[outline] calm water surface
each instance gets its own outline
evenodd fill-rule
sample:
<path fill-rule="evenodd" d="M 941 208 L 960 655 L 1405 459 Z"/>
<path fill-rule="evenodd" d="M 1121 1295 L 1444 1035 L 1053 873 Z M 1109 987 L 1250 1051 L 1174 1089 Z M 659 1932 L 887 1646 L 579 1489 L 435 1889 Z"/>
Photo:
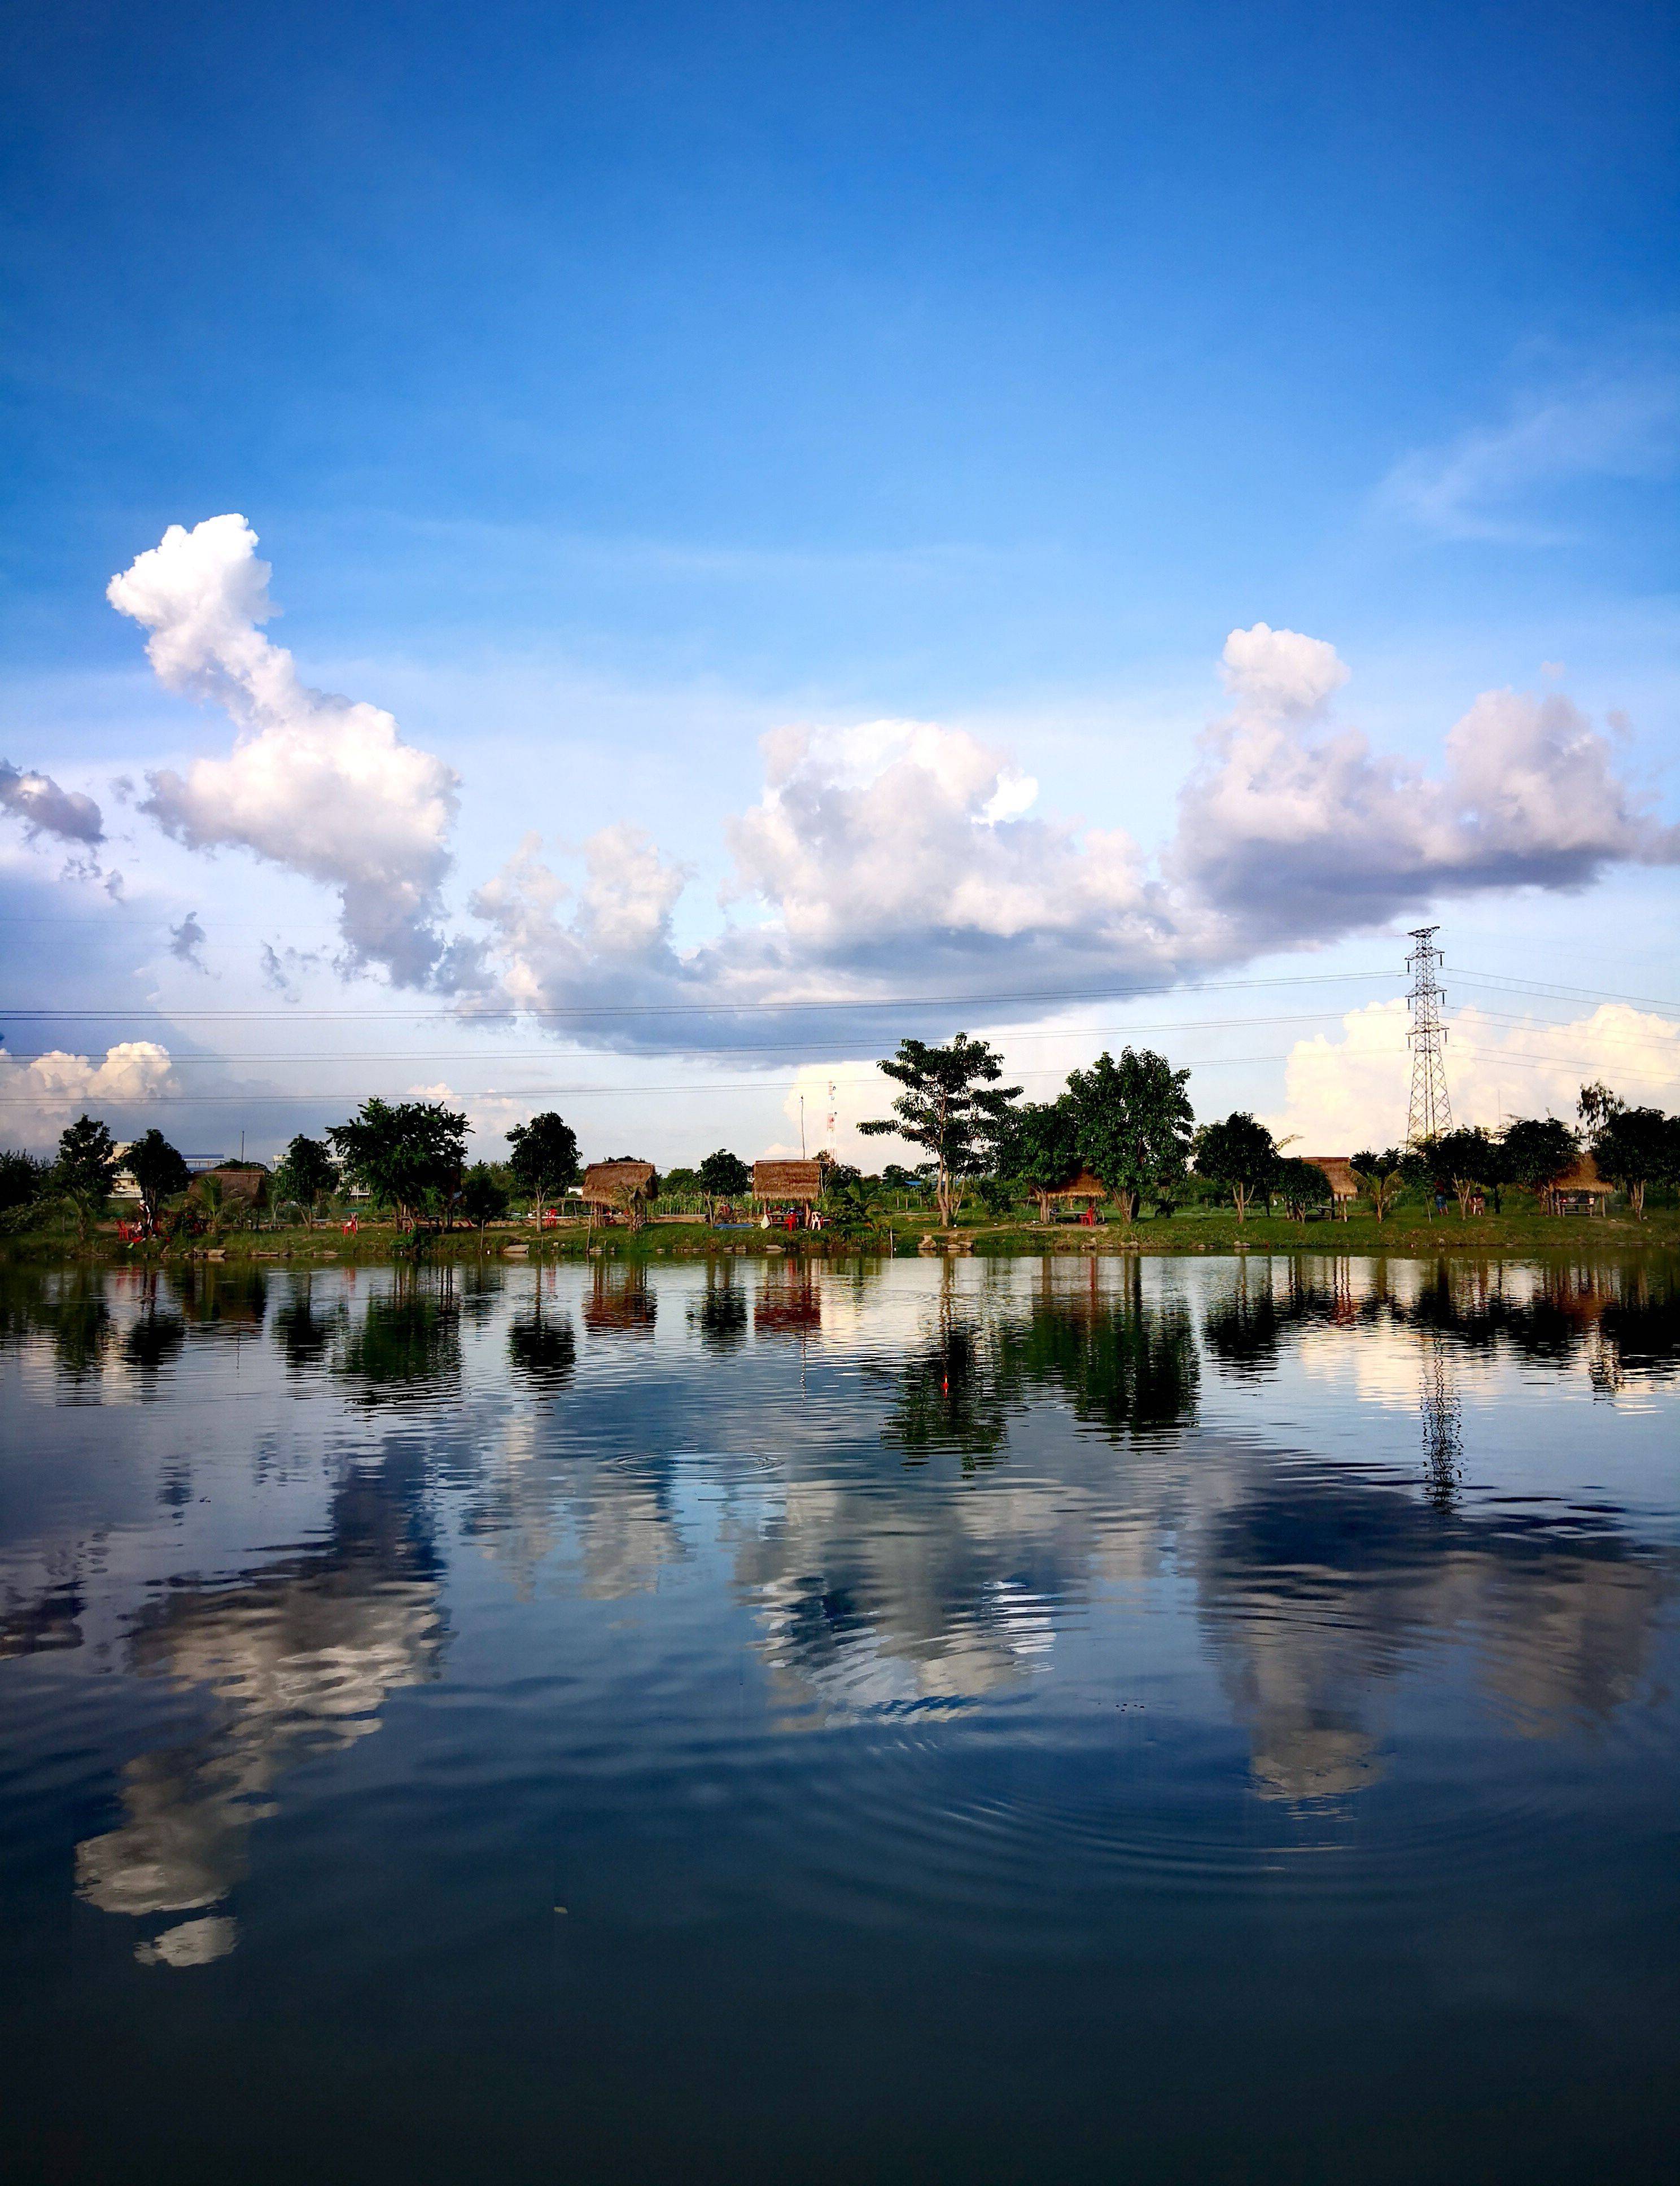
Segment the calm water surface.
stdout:
<path fill-rule="evenodd" d="M 1467 1267 L 1257 1254 L 1252 1259 L 691 1265 L 143 1275 L 0 1271 L 0 2141 L 10 2176 L 66 2180 L 1669 2179 L 1677 2159 L 1680 1742 L 1680 1300 L 1672 1263 Z"/>

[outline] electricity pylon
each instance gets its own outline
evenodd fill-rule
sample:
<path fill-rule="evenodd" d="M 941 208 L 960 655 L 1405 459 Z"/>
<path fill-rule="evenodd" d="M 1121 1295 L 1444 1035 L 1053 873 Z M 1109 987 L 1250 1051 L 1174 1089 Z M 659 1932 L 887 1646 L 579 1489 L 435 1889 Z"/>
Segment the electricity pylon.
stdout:
<path fill-rule="evenodd" d="M 1414 980 L 1409 992 L 1410 1024 L 1408 1037 L 1413 1057 L 1407 1141 L 1413 1147 L 1439 1136 L 1451 1129 L 1451 1113 L 1444 1064 L 1445 1031 L 1441 1022 L 1441 1009 L 1446 997 L 1435 975 L 1444 957 L 1433 944 L 1438 927 L 1432 926 L 1411 931 L 1414 947 L 1406 961 Z"/>

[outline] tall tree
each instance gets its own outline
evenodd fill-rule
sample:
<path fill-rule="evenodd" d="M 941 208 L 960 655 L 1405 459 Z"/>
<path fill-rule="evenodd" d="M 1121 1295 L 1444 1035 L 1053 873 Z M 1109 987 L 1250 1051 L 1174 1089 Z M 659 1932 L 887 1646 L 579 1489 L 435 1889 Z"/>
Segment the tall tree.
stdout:
<path fill-rule="evenodd" d="M 137 1185 L 148 1216 L 155 1222 L 161 1201 L 187 1191 L 192 1178 L 184 1158 L 154 1126 L 129 1146 L 123 1162 Z"/>
<path fill-rule="evenodd" d="M 290 1141 L 275 1176 L 275 1197 L 294 1200 L 313 1214 L 339 1183 L 339 1168 L 327 1143 L 299 1133 Z"/>
<path fill-rule="evenodd" d="M 1000 1130 L 995 1153 L 999 1174 L 1015 1182 L 1033 1198 L 1042 1223 L 1049 1220 L 1050 1197 L 1074 1179 L 1080 1165 L 1074 1114 L 1065 1096 L 1055 1101 L 1025 1103 L 1010 1112 Z"/>
<path fill-rule="evenodd" d="M 1432 1174 L 1447 1179 L 1460 1206 L 1461 1219 L 1467 1219 L 1471 1198 L 1495 1186 L 1502 1164 L 1502 1150 L 1483 1127 L 1460 1127 L 1442 1135 L 1431 1147 Z"/>
<path fill-rule="evenodd" d="M 104 1123 L 83 1114 L 61 1133 L 53 1181 L 58 1192 L 72 1208 L 79 1242 L 85 1242 L 90 1226 L 105 1209 L 120 1164 L 112 1136 Z"/>
<path fill-rule="evenodd" d="M 580 1174 L 578 1144 L 575 1133 L 556 1112 L 541 1112 L 507 1133 L 511 1151 L 509 1168 L 516 1185 L 535 1197 L 539 1220 L 546 1203 L 562 1196 Z"/>
<path fill-rule="evenodd" d="M 1550 1118 L 1515 1119 L 1504 1130 L 1502 1142 L 1510 1181 L 1544 1199 L 1557 1180 L 1569 1171 L 1577 1159 L 1579 1148 L 1574 1135 L 1562 1120 Z"/>
<path fill-rule="evenodd" d="M 1240 1222 L 1245 1219 L 1249 1202 L 1257 1192 L 1267 1192 L 1275 1174 L 1280 1157 L 1271 1133 L 1248 1112 L 1234 1112 L 1228 1118 L 1203 1126 L 1194 1140 L 1195 1168 L 1199 1174 L 1224 1185 L 1231 1193 Z"/>
<path fill-rule="evenodd" d="M 480 1162 L 468 1169 L 462 1180 L 460 1200 L 462 1211 L 478 1230 L 482 1244 L 488 1221 L 499 1219 L 507 1211 L 510 1195 L 491 1165 Z"/>
<path fill-rule="evenodd" d="M 1673 1181 L 1680 1164 L 1680 1120 L 1652 1107 L 1617 1108 L 1601 1117 L 1590 1148 L 1600 1174 L 1624 1191 L 1637 1218 L 1643 1219 L 1647 1183 Z"/>
<path fill-rule="evenodd" d="M 1380 1152 L 1367 1149 L 1352 1154 L 1349 1164 L 1364 1191 L 1370 1199 L 1379 1224 L 1384 1220 L 1404 1183 L 1403 1150 L 1392 1147 Z"/>
<path fill-rule="evenodd" d="M 1270 1189 L 1274 1191 L 1292 1219 L 1303 1222 L 1310 1208 L 1321 1203 L 1331 1196 L 1330 1180 L 1324 1169 L 1305 1159 L 1289 1157 L 1279 1161 L 1269 1181 Z"/>
<path fill-rule="evenodd" d="M 861 1124 L 859 1130 L 868 1135 L 896 1135 L 926 1150 L 932 1160 L 939 1222 L 946 1228 L 952 1225 L 962 1180 L 991 1168 L 995 1143 L 1020 1087 L 997 1088 L 1002 1062 L 988 1043 L 959 1033 L 949 1045 L 939 1047 L 912 1039 L 902 1040 L 896 1058 L 882 1061 L 879 1068 L 906 1090 L 893 1104 L 893 1116 Z"/>
<path fill-rule="evenodd" d="M 465 1143 L 469 1128 L 465 1115 L 440 1103 L 422 1101 L 391 1104 L 370 1097 L 350 1122 L 328 1129 L 327 1135 L 347 1176 L 366 1186 L 376 1203 L 394 1207 L 400 1217 L 412 1217 L 438 1198 L 447 1202 L 456 1191 L 465 1162 Z"/>
<path fill-rule="evenodd" d="M 721 1148 L 707 1156 L 700 1163 L 697 1174 L 700 1188 L 707 1204 L 708 1219 L 720 1201 L 733 1201 L 748 1194 L 752 1180 L 751 1172 L 743 1160 L 729 1151 Z"/>
<path fill-rule="evenodd" d="M 1072 1117 L 1079 1157 L 1121 1204 L 1128 1223 L 1135 1219 L 1141 1196 L 1166 1197 L 1181 1184 L 1187 1168 L 1194 1114 L 1185 1090 L 1190 1071 L 1173 1071 L 1165 1057 L 1150 1050 L 1136 1051 L 1128 1046 L 1117 1062 L 1106 1051 L 1089 1071 L 1070 1072 L 1066 1098 Z"/>
<path fill-rule="evenodd" d="M 1599 1132 L 1611 1117 L 1622 1112 L 1627 1105 L 1604 1081 L 1599 1080 L 1582 1085 L 1579 1091 L 1577 1113 L 1588 1135 Z"/>
<path fill-rule="evenodd" d="M 48 1191 L 53 1166 L 40 1157 L 20 1149 L 0 1149 L 0 1214 L 35 1206 Z"/>

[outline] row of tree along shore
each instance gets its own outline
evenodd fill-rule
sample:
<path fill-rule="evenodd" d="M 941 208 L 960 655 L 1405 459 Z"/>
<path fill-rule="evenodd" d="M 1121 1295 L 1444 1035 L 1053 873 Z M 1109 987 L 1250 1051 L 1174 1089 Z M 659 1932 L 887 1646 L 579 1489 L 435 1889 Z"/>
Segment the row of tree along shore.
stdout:
<path fill-rule="evenodd" d="M 883 1230 L 905 1214 L 951 1230 L 962 1219 L 1051 1221 L 1067 1209 L 1090 1223 L 1113 1211 L 1123 1224 L 1219 1205 L 1242 1221 L 1279 1207 L 1297 1221 L 1360 1207 L 1381 1222 L 1408 1202 L 1435 1211 L 1455 1202 L 1462 1218 L 1502 1208 L 1508 1191 L 1548 1212 L 1571 1192 L 1617 1192 L 1638 1218 L 1653 1192 L 1667 1204 L 1680 1183 L 1680 1118 L 1625 1103 L 1601 1083 L 1582 1088 L 1576 1125 L 1552 1117 L 1515 1119 L 1498 1132 L 1460 1128 L 1425 1144 L 1307 1159 L 1291 1154 L 1246 1111 L 1197 1125 L 1187 1090 L 1190 1073 L 1146 1048 L 1101 1055 L 1089 1070 L 1073 1070 L 1055 1101 L 1024 1103 L 988 1043 L 960 1034 L 944 1046 L 908 1039 L 880 1068 L 900 1089 L 888 1115 L 863 1123 L 863 1135 L 900 1139 L 922 1157 L 915 1168 L 888 1163 L 877 1175 L 825 1160 L 817 1207 L 826 1221 L 848 1234 Z M 370 1100 L 322 1137 L 294 1136 L 277 1169 L 232 1162 L 199 1176 L 155 1127 L 120 1148 L 104 1122 L 84 1115 L 64 1131 L 55 1160 L 0 1152 L 0 1225 L 13 1232 L 74 1229 L 79 1242 L 109 1216 L 120 1177 L 138 1211 L 120 1226 L 126 1242 L 170 1243 L 237 1229 L 375 1211 L 416 1237 L 464 1226 L 479 1233 L 514 1213 L 540 1223 L 566 1208 L 583 1172 L 575 1131 L 555 1112 L 542 1112 L 510 1130 L 505 1162 L 468 1162 L 467 1117 L 440 1102 Z M 759 1211 L 747 1163 L 721 1148 L 692 1166 L 641 1176 L 633 1191 L 602 1210 L 636 1227 L 649 1213 L 676 1212 L 713 1221 Z"/>

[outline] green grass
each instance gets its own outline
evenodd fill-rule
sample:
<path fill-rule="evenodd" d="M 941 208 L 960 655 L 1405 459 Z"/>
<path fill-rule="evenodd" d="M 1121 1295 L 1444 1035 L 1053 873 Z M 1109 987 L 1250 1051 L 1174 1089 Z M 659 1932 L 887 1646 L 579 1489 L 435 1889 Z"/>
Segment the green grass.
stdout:
<path fill-rule="evenodd" d="M 1229 1208 L 1186 1208 L 1168 1219 L 1146 1214 L 1128 1228 L 1116 1218 L 1095 1227 L 989 1217 L 979 1208 L 965 1209 L 957 1230 L 977 1253 L 1117 1253 L 1225 1254 L 1238 1252 L 1523 1257 L 1561 1252 L 1673 1249 L 1680 1246 L 1680 1209 L 1650 1209 L 1642 1223 L 1624 1212 L 1600 1217 L 1544 1215 L 1527 1208 L 1463 1219 L 1454 1206 L 1431 1218 L 1420 1205 L 1397 1208 L 1382 1224 L 1362 1209 L 1344 1221 L 1301 1222 L 1252 1214 L 1240 1225 Z M 710 1232 L 699 1225 L 654 1225 L 634 1235 L 626 1229 L 548 1232 L 539 1241 L 527 1226 L 491 1230 L 481 1247 L 477 1233 L 460 1230 L 428 1240 L 423 1255 L 433 1261 L 500 1258 L 507 1243 L 526 1243 L 530 1258 L 585 1258 L 592 1249 L 612 1258 L 693 1258 L 731 1247 L 758 1254 L 768 1247 L 833 1253 L 888 1248 L 908 1254 L 936 1225 L 931 1215 L 899 1214 L 877 1239 L 831 1229 L 820 1233 Z M 112 1264 L 179 1262 L 195 1252 L 219 1251 L 231 1261 L 364 1264 L 388 1261 L 414 1248 L 392 1225 L 365 1222 L 353 1238 L 333 1228 L 232 1232 L 165 1252 L 120 1245 L 112 1227 L 100 1229 L 79 1252 L 72 1231 L 39 1230 L 13 1236 L 3 1248 L 8 1258 L 86 1258 Z"/>

